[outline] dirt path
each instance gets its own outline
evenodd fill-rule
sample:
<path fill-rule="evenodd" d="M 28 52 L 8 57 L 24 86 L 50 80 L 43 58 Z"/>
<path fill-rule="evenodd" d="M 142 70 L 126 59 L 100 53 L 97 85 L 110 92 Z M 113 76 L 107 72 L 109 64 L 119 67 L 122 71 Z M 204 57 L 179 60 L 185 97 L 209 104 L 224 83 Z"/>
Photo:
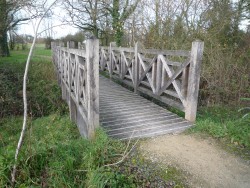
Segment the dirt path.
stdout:
<path fill-rule="evenodd" d="M 241 188 L 250 187 L 250 164 L 232 155 L 221 149 L 216 145 L 214 141 L 201 139 L 195 137 L 190 135 L 167 135 L 159 137 L 150 139 L 145 141 L 141 144 L 141 148 L 146 157 L 154 161 L 156 160 L 164 164 L 169 165 L 175 166 L 183 171 L 187 176 L 187 180 L 190 187 L 216 187 L 237 188 Z"/>

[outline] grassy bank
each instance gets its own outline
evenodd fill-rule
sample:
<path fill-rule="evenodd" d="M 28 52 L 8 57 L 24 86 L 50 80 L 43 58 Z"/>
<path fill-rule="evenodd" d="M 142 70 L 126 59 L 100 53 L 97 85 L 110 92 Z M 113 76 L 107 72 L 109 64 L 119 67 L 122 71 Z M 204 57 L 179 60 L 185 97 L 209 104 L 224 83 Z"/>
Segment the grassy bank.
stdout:
<path fill-rule="evenodd" d="M 66 107 L 63 101 L 58 97 L 61 93 L 54 76 L 54 70 L 51 64 L 51 50 L 45 50 L 43 46 L 36 46 L 31 62 L 28 79 L 27 86 L 27 93 L 29 108 L 29 113 L 33 116 L 37 117 L 49 114 L 56 111 L 65 112 Z M 28 50 L 22 51 L 13 51 L 11 57 L 0 58 L 0 91 L 1 95 L 0 100 L 0 117 L 3 117 L 16 115 L 20 115 L 23 113 L 22 90 L 22 83 L 24 70 L 24 66 L 27 58 Z"/>
<path fill-rule="evenodd" d="M 136 150 L 131 153 L 131 156 L 118 165 L 104 166 L 115 163 L 121 160 L 127 147 L 127 143 L 109 139 L 102 130 L 98 130 L 96 139 L 91 141 L 81 138 L 75 125 L 71 123 L 67 115 L 62 117 L 58 114 L 53 114 L 49 116 L 29 121 L 29 126 L 18 163 L 17 187 L 29 187 L 33 186 L 50 187 L 143 187 L 157 187 L 161 186 L 165 187 L 169 185 L 183 187 L 180 174 L 173 168 L 168 168 L 168 175 L 164 169 L 146 160 L 137 153 Z M 6 118 L 2 120 L 0 143 L 0 187 L 10 186 L 10 175 L 16 143 L 20 132 L 22 119 L 18 118 L 12 119 Z"/>
<path fill-rule="evenodd" d="M 130 150 L 132 143 L 128 146 L 128 143 L 110 139 L 106 135 L 102 130 L 98 130 L 96 139 L 91 141 L 81 138 L 77 129 L 76 125 L 70 122 L 68 114 L 68 109 L 64 101 L 61 100 L 61 93 L 54 76 L 54 72 L 50 57 L 51 51 L 44 50 L 43 46 L 38 46 L 35 51 L 32 61 L 29 73 L 28 88 L 29 120 L 25 138 L 18 162 L 17 177 L 16 187 L 162 187 L 183 187 L 181 172 L 169 166 L 168 173 L 158 165 L 144 159 L 140 154 L 136 148 L 128 155 L 130 156 L 117 165 L 108 165 L 118 162 L 123 158 L 124 152 Z M 14 157 L 15 150 L 20 133 L 22 124 L 22 78 L 26 57 L 28 51 L 14 51 L 11 58 L 1 58 L 0 61 L 0 89 L 1 97 L 0 106 L 1 110 L 0 129 L 0 187 L 10 187 L 10 175 Z"/>
<path fill-rule="evenodd" d="M 196 123 L 188 132 L 198 134 L 196 133 L 201 133 L 205 136 L 211 136 L 219 141 L 230 150 L 237 152 L 244 157 L 250 158 L 250 116 L 243 117 L 246 112 L 239 112 L 237 107 L 229 107 L 215 106 L 208 108 L 201 108 L 198 113 Z"/>

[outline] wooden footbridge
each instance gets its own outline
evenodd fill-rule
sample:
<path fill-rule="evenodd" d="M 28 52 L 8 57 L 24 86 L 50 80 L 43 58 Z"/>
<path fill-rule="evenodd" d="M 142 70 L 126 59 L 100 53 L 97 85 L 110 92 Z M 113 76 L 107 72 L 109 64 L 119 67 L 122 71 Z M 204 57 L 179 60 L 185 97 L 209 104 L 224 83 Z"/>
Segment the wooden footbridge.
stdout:
<path fill-rule="evenodd" d="M 192 125 L 196 117 L 198 95 L 200 74 L 200 67 L 204 45 L 202 41 L 193 41 L 191 51 L 173 50 L 169 50 L 161 51 L 153 49 L 143 49 L 137 44 L 132 48 L 115 47 L 112 42 L 109 47 L 100 47 L 98 39 L 88 39 L 85 46 L 79 43 L 76 50 L 74 42 L 68 42 L 66 47 L 61 43 L 53 43 L 53 60 L 59 84 L 62 89 L 62 98 L 67 101 L 70 111 L 70 117 L 72 121 L 76 122 L 81 135 L 90 138 L 94 136 L 95 130 L 98 126 L 102 126 L 106 131 L 109 136 L 120 139 L 124 139 L 156 136 L 158 135 L 183 131 Z M 141 96 L 142 95 L 146 96 L 178 109 L 185 112 L 185 119 L 163 108 Z M 102 74 L 99 76 L 99 69 Z"/>

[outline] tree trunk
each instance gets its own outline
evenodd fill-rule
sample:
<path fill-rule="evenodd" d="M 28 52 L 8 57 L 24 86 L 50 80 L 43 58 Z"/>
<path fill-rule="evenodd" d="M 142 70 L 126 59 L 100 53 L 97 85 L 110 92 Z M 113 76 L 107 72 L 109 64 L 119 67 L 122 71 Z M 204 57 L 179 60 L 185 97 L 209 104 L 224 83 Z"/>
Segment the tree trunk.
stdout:
<path fill-rule="evenodd" d="M 10 29 L 9 34 L 9 46 L 10 50 L 14 50 L 15 46 L 15 39 L 14 34 Z"/>
<path fill-rule="evenodd" d="M 8 48 L 7 33 L 7 25 L 6 23 L 8 15 L 7 14 L 7 1 L 5 0 L 0 0 L 0 18 L 1 16 L 0 23 L 0 56 L 3 57 L 10 56 L 9 47 Z"/>
<path fill-rule="evenodd" d="M 8 44 L 7 37 L 7 32 L 6 30 L 2 30 L 1 32 L 0 30 L 0 56 L 5 57 L 11 56 L 10 55 Z"/>

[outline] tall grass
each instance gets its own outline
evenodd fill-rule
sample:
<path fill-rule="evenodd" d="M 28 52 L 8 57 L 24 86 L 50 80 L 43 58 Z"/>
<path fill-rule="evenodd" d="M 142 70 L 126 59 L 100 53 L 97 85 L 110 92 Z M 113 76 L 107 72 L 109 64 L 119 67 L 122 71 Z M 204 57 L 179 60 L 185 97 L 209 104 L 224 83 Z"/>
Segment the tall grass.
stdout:
<path fill-rule="evenodd" d="M 79 135 L 76 126 L 72 124 L 67 116 L 61 116 L 57 114 L 54 114 L 47 117 L 36 119 L 29 123 L 29 127 L 19 160 L 17 182 L 16 187 L 23 186 L 28 187 L 34 185 L 43 185 L 45 184 L 56 187 L 74 187 L 88 184 L 87 177 L 91 175 L 98 167 L 104 165 L 107 161 L 111 162 L 117 158 L 115 156 L 110 160 L 111 155 L 108 155 L 112 152 L 122 152 L 124 145 L 120 142 L 109 140 L 105 134 L 102 131 L 98 130 L 96 140 L 92 141 L 82 139 Z M 12 161 L 19 132 L 21 128 L 21 120 L 19 118 L 13 121 L 9 121 L 9 119 L 5 119 L 1 127 L 1 138 L 0 161 L 1 170 L 0 171 L 1 178 L 0 183 L 0 187 L 4 187 L 10 183 L 9 180 L 11 167 L 10 165 Z"/>
<path fill-rule="evenodd" d="M 51 66 L 51 50 L 45 50 L 43 46 L 38 46 L 35 50 L 31 61 L 31 66 L 29 71 L 27 91 L 29 108 L 29 111 L 32 116 L 38 116 L 47 115 L 53 112 L 58 111 L 62 112 L 62 113 L 66 111 L 66 106 L 60 98 L 60 89 L 57 84 L 54 74 L 53 66 Z M 0 58 L 0 95 L 1 93 L 0 102 L 0 117 L 4 117 L 12 115 L 20 115 L 23 113 L 22 90 L 22 83 L 25 63 L 27 58 L 28 50 L 22 51 L 11 51 L 12 57 Z"/>
<path fill-rule="evenodd" d="M 110 139 L 101 129 L 97 130 L 96 138 L 93 140 L 88 140 L 80 137 L 76 126 L 72 124 L 68 116 L 62 116 L 57 113 L 49 116 L 29 121 L 29 126 L 27 132 L 25 141 L 22 148 L 18 162 L 18 166 L 16 187 L 113 187 L 144 187 L 149 186 L 154 187 L 172 185 L 176 185 L 183 187 L 181 177 L 178 171 L 174 168 L 169 167 L 167 175 L 165 169 L 156 164 L 153 164 L 146 160 L 134 150 L 131 156 L 118 165 L 110 166 L 105 165 L 114 163 L 120 160 L 127 146 L 126 142 Z M 10 119 L 5 117 L 0 123 L 0 187 L 8 187 L 10 184 L 10 175 L 16 143 L 21 129 L 21 118 Z"/>

